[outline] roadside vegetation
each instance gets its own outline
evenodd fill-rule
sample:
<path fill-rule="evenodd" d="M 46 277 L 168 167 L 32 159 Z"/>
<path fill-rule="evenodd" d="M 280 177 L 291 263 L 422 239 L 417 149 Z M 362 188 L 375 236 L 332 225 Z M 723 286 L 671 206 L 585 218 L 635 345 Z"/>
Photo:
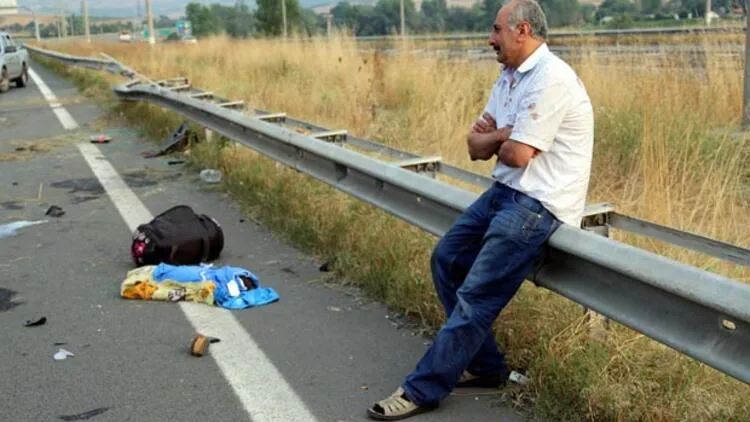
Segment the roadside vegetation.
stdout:
<path fill-rule="evenodd" d="M 493 61 L 467 62 L 420 59 L 408 54 L 359 53 L 343 41 L 296 43 L 234 40 L 217 36 L 192 45 L 88 45 L 48 44 L 41 47 L 92 57 L 103 51 L 153 79 L 185 76 L 195 86 L 262 109 L 279 112 L 423 155 L 439 155 L 449 163 L 487 175 L 492 163 L 470 162 L 465 147 L 466 132 L 483 107 L 499 68 Z M 750 140 L 732 135 L 739 125 L 742 99 L 742 63 L 707 57 L 696 64 L 693 56 L 628 57 L 629 66 L 613 65 L 608 58 L 586 53 L 573 63 L 590 94 L 596 109 L 596 149 L 589 203 L 612 202 L 619 212 L 750 248 Z M 515 369 L 527 372 L 533 382 L 525 389 L 511 392 L 512 403 L 540 420 L 571 421 L 750 421 L 750 387 L 613 322 L 605 339 L 592 339 L 581 306 L 527 283 L 494 325 L 495 332 Z M 189 154 L 196 168 L 217 167 L 224 172 L 223 186 L 252 214 L 302 248 L 329 262 L 343 281 L 357 285 L 396 310 L 413 316 L 430 329 L 438 328 L 444 317 L 432 289 L 427 257 L 436 239 L 390 216 L 230 142 L 202 143 L 193 146 Z M 155 106 L 118 102 L 111 97 L 110 84 L 124 81 L 108 74 L 50 64 L 112 110 L 122 113 L 157 139 L 162 139 L 183 120 Z M 745 282 L 750 282 L 750 269 L 615 230 L 612 238 Z"/>

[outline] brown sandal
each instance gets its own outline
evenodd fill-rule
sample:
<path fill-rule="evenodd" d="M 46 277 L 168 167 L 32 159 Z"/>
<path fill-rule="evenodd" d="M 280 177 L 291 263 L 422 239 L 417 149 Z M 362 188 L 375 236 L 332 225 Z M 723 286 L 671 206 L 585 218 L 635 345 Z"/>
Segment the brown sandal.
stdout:
<path fill-rule="evenodd" d="M 392 395 L 380 401 L 368 409 L 367 413 L 372 419 L 390 421 L 403 419 L 435 409 L 439 405 L 429 406 L 424 406 L 420 407 L 407 398 L 402 387 L 399 387 Z"/>
<path fill-rule="evenodd" d="M 202 334 L 197 333 L 194 337 L 191 343 L 190 348 L 190 353 L 195 356 L 199 357 L 203 356 L 206 352 L 210 343 L 215 343 L 220 341 L 218 338 L 208 337 Z"/>

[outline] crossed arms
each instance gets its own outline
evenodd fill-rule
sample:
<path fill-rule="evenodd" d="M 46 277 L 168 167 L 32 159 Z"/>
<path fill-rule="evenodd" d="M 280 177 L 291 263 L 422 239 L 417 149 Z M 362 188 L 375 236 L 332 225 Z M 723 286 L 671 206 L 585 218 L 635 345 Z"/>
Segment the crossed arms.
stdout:
<path fill-rule="evenodd" d="M 497 123 L 490 114 L 485 112 L 481 118 L 474 122 L 467 138 L 468 148 L 469 154 L 472 161 L 479 160 L 489 160 L 492 156 L 497 155 L 499 161 L 511 167 L 525 167 L 531 159 L 539 153 L 538 149 L 531 146 L 511 139 L 512 130 L 512 126 L 506 126 L 502 128 L 497 128 Z"/>

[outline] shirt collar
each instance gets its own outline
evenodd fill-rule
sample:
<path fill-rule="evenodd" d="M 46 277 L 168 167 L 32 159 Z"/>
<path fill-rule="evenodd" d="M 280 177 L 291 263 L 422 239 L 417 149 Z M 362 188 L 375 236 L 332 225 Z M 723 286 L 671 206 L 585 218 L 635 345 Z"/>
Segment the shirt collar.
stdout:
<path fill-rule="evenodd" d="M 549 52 L 549 48 L 546 43 L 542 43 L 522 64 L 518 67 L 517 72 L 521 73 L 525 73 L 530 70 L 534 68 L 539 61 Z"/>

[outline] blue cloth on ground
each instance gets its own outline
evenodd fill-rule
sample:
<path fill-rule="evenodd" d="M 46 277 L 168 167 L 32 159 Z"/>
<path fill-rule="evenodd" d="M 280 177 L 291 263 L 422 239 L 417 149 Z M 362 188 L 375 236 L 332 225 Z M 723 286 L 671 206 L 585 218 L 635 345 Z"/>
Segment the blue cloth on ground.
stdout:
<path fill-rule="evenodd" d="M 216 286 L 214 297 L 215 302 L 223 308 L 232 309 L 242 309 L 261 306 L 274 302 L 280 299 L 276 291 L 269 287 L 265 287 L 261 285 L 257 276 L 245 269 L 231 266 L 215 267 L 211 264 L 191 265 L 182 265 L 178 266 L 162 263 L 154 269 L 152 276 L 155 281 L 160 282 L 168 279 L 180 282 L 192 282 L 213 281 Z M 247 291 L 240 276 L 250 278 L 256 287 Z"/>

